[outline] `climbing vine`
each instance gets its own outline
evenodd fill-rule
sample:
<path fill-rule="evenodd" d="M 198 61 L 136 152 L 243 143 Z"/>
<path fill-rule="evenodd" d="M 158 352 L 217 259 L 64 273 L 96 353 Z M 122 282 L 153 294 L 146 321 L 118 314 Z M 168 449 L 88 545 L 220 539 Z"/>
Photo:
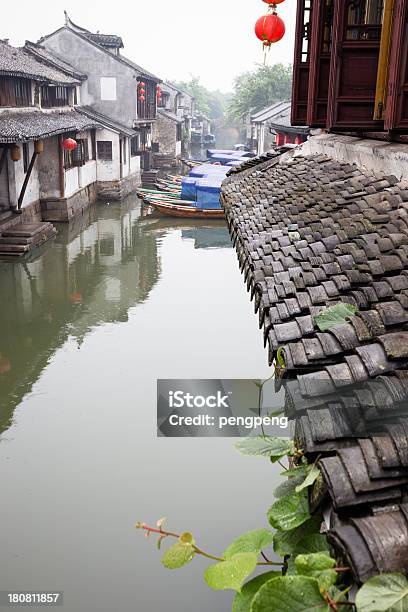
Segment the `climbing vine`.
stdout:
<path fill-rule="evenodd" d="M 290 468 L 284 469 L 281 475 L 284 479 L 274 492 L 276 500 L 267 512 L 268 523 L 273 529 L 260 528 L 241 535 L 221 554 L 212 554 L 199 547 L 191 532 L 176 533 L 165 528 L 165 519 L 160 519 L 154 527 L 142 522 L 135 526 L 144 531 L 147 537 L 156 536 L 159 550 L 163 543 L 173 541 L 163 554 L 162 563 L 167 569 L 178 569 L 193 561 L 197 555 L 213 561 L 204 572 L 204 578 L 209 587 L 215 590 L 231 589 L 236 592 L 232 606 L 232 612 L 344 612 L 352 610 L 359 612 L 408 612 L 408 579 L 402 574 L 384 574 L 371 578 L 358 590 L 353 584 L 350 568 L 340 565 L 332 555 L 323 528 L 323 517 L 310 513 L 308 489 L 320 478 L 320 471 L 316 463 L 310 464 L 292 441 L 263 435 L 240 440 L 236 445 L 237 450 L 243 454 L 264 457 L 275 463 L 280 462 L 286 457 L 289 461 Z"/>

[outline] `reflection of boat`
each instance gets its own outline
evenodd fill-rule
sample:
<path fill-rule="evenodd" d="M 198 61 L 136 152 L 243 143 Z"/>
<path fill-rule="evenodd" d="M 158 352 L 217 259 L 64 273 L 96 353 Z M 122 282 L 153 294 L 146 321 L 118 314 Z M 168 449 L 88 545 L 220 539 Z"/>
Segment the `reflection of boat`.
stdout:
<path fill-rule="evenodd" d="M 148 204 L 161 214 L 172 217 L 179 217 L 199 219 L 224 219 L 224 210 L 220 208 L 218 209 L 214 208 L 210 209 L 206 209 L 184 204 L 175 204 L 163 201 L 155 201 L 151 200 Z"/>
<path fill-rule="evenodd" d="M 194 240 L 194 245 L 196 249 L 232 248 L 232 244 L 228 229 L 224 220 L 213 220 L 207 224 L 205 220 L 187 219 L 176 219 L 161 217 L 155 217 L 149 216 L 139 223 L 143 228 L 145 232 L 152 232 L 157 233 L 180 230 L 181 234 L 183 240 L 188 239 Z"/>

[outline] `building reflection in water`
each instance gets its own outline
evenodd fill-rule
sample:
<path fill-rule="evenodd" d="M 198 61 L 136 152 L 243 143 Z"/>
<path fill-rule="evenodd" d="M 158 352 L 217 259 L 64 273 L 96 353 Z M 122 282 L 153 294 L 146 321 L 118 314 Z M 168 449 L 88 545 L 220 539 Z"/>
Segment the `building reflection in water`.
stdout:
<path fill-rule="evenodd" d="M 0 329 L 0 431 L 4 431 L 10 424 L 14 409 L 31 389 L 57 348 L 61 346 L 69 336 L 74 336 L 80 343 L 91 328 L 109 322 L 122 322 L 127 320 L 129 308 L 145 300 L 160 276 L 160 259 L 158 253 L 158 237 L 151 233 L 146 233 L 140 223 L 140 203 L 133 198 L 122 204 L 96 206 L 69 225 L 59 225 L 59 233 L 54 242 L 33 253 L 33 257 L 26 261 L 0 261 L 0 284 L 1 306 Z"/>
<path fill-rule="evenodd" d="M 194 240 L 195 249 L 230 248 L 231 243 L 224 221 L 188 222 L 159 218 L 142 217 L 139 200 L 131 197 L 126 203 L 93 207 L 68 225 L 58 226 L 59 233 L 53 242 L 32 253 L 31 259 L 24 261 L 0 261 L 0 284 L 1 306 L 0 329 L 0 433 L 9 427 L 13 412 L 38 379 L 54 353 L 70 337 L 76 338 L 79 346 L 90 330 L 105 323 L 126 322 L 130 308 L 146 300 L 159 278 L 161 270 L 160 243 L 168 232 L 181 231 L 181 238 Z M 67 385 L 68 379 L 60 382 Z"/>

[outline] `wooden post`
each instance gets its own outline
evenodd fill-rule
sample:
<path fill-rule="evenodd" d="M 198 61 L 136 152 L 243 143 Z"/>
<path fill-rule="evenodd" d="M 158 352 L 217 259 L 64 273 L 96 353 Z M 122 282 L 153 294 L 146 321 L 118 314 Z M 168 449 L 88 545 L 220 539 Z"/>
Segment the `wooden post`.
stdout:
<path fill-rule="evenodd" d="M 380 120 L 384 119 L 384 113 L 386 104 L 388 81 L 389 67 L 389 63 L 391 44 L 392 26 L 393 22 L 394 0 L 385 0 L 384 9 L 383 25 L 382 29 L 377 78 L 375 103 L 374 120 Z"/>
<path fill-rule="evenodd" d="M 34 151 L 28 168 L 22 188 L 18 199 L 18 210 L 20 210 L 24 199 L 25 194 L 28 184 L 34 165 L 36 159 L 39 154 L 38 153 Z"/>
<path fill-rule="evenodd" d="M 61 133 L 58 138 L 58 148 L 59 170 L 59 183 L 60 197 L 63 198 L 65 197 L 65 186 L 64 165 L 63 142 L 63 136 Z"/>
<path fill-rule="evenodd" d="M 2 174 L 3 168 L 6 160 L 7 154 L 7 146 L 4 146 L 2 154 L 0 160 L 0 175 Z"/>

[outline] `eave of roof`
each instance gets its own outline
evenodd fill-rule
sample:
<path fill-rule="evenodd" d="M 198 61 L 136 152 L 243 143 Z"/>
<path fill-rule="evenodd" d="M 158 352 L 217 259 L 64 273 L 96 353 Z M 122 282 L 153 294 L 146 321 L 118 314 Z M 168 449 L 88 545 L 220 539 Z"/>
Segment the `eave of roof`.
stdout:
<path fill-rule="evenodd" d="M 255 123 L 262 123 L 271 119 L 284 112 L 291 107 L 291 101 L 282 101 L 274 104 L 259 111 L 251 116 L 251 121 Z"/>
<path fill-rule="evenodd" d="M 158 114 L 162 115 L 171 120 L 178 123 L 183 123 L 183 118 L 178 117 L 177 115 L 166 109 L 160 108 L 157 109 Z"/>
<path fill-rule="evenodd" d="M 113 131 L 130 137 L 135 136 L 135 130 L 110 118 L 103 114 L 96 111 L 90 107 L 83 106 L 79 106 L 75 108 L 79 113 L 91 119 L 105 127 Z"/>
<path fill-rule="evenodd" d="M 79 83 L 79 80 L 73 77 L 59 67 L 44 58 L 40 58 L 36 57 L 25 48 L 16 48 L 11 46 L 3 41 L 0 41 L 0 74 L 5 75 L 31 79 L 36 81 L 61 85 L 71 85 Z"/>
<path fill-rule="evenodd" d="M 73 131 L 80 131 L 93 128 L 102 128 L 101 124 L 79 113 L 75 109 L 56 111 L 42 111 L 41 109 L 31 108 L 17 112 L 5 111 L 0 111 L 0 142 L 4 143 L 25 142 L 51 137 L 63 133 Z"/>

